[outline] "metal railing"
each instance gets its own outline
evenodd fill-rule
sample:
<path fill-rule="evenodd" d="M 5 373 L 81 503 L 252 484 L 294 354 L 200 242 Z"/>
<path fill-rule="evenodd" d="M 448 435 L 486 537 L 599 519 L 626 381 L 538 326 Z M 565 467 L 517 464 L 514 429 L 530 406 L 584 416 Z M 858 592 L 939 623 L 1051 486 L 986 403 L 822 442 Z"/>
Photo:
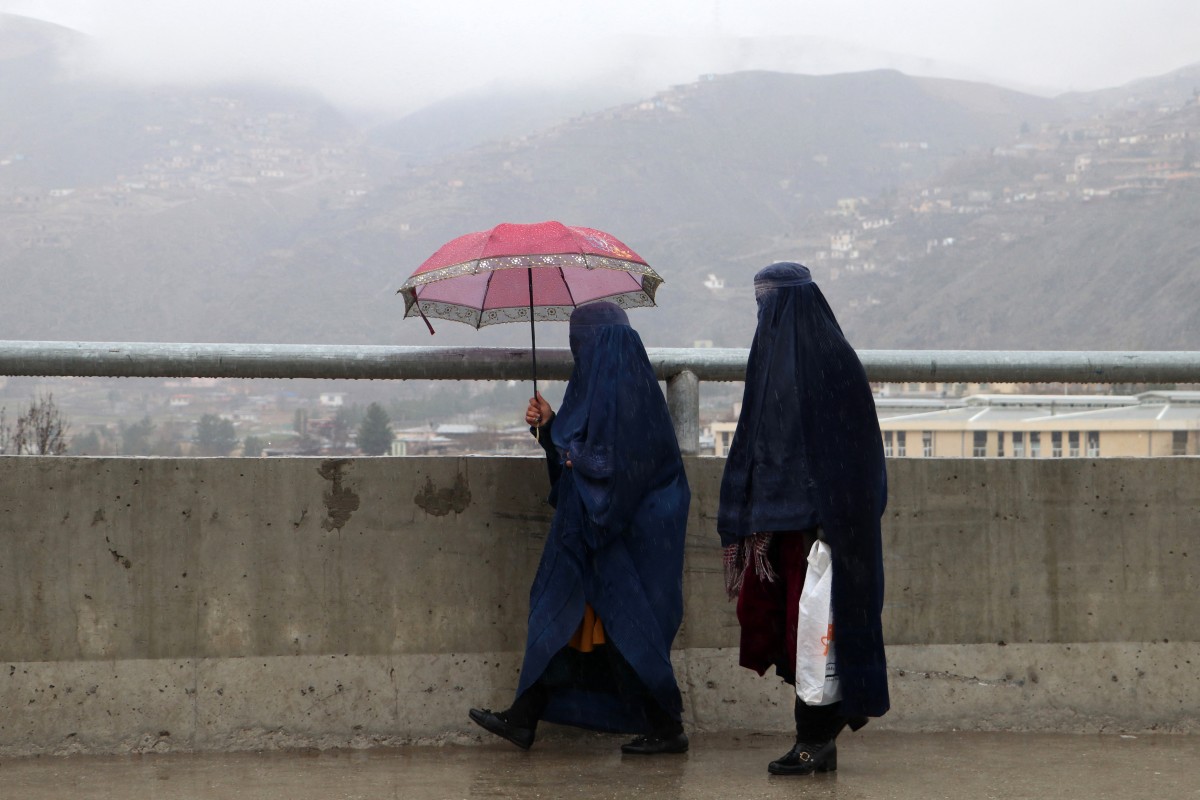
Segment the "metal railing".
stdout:
<path fill-rule="evenodd" d="M 0 376 L 289 378 L 403 380 L 528 380 L 531 374 L 529 349 L 328 345 L 62 342 L 44 341 L 0 341 Z M 863 350 L 857 352 L 872 382 L 1087 383 L 1200 383 L 1200 351 L 1045 351 Z M 744 378 L 748 349 L 647 348 L 647 352 L 658 377 L 667 383 L 667 398 L 682 451 L 697 453 L 699 434 L 699 384 L 703 381 L 737 381 Z M 569 349 L 564 348 L 538 349 L 539 379 L 567 380 L 573 364 Z"/>

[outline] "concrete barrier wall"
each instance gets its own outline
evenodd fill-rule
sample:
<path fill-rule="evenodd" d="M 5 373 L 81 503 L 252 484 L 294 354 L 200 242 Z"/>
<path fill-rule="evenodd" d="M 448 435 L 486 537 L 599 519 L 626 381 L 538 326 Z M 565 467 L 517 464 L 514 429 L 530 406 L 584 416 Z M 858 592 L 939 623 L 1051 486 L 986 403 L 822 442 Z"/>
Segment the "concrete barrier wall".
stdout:
<path fill-rule="evenodd" d="M 550 520 L 544 464 L 529 458 L 235 459 L 125 459 L 0 457 L 0 754 L 374 745 L 474 736 L 465 711 L 470 705 L 506 706 L 520 667 L 529 586 Z M 884 521 L 887 586 L 885 622 L 894 710 L 877 724 L 903 729 L 1200 730 L 1200 458 L 1082 460 L 901 459 L 888 462 L 892 495 Z M 722 460 L 696 457 L 687 462 L 694 493 L 684 581 L 687 614 L 673 653 L 685 698 L 685 721 L 694 728 L 786 730 L 792 721 L 787 686 L 736 667 L 737 622 L 723 592 L 715 518 Z"/>

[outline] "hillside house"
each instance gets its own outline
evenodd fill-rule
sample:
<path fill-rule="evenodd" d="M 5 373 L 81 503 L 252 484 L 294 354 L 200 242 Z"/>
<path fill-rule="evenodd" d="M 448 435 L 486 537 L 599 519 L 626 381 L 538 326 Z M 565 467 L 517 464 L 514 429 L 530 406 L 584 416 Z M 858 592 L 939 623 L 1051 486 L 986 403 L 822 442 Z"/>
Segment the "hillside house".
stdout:
<path fill-rule="evenodd" d="M 861 202 L 860 198 L 842 198 L 837 201 L 837 212 L 845 216 L 849 216 L 857 213 L 859 204 Z"/>
<path fill-rule="evenodd" d="M 843 230 L 835 234 L 830 237 L 830 250 L 836 255 L 833 257 L 845 257 L 854 251 L 855 237 L 853 231 Z"/>

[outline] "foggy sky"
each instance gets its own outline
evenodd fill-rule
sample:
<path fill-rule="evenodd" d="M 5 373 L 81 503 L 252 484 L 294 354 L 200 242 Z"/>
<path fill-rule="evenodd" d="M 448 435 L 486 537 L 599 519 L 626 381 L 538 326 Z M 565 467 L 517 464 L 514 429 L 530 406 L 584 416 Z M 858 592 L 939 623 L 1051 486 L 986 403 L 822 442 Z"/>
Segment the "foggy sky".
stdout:
<path fill-rule="evenodd" d="M 442 97 L 496 83 L 558 85 L 606 75 L 635 83 L 649 92 L 702 74 L 752 68 L 822 73 L 894 66 L 910 73 L 984 80 L 1049 94 L 1114 86 L 1200 61 L 1200 4 L 1194 0 L 921 0 L 910 4 L 885 0 L 555 0 L 436 0 L 427 3 L 408 0 L 95 0 L 0 0 L 0 11 L 52 21 L 92 35 L 96 48 L 88 67 L 127 79 L 156 82 L 256 79 L 315 89 L 343 106 L 379 110 L 409 110 Z M 768 37 L 811 37 L 790 43 Z"/>

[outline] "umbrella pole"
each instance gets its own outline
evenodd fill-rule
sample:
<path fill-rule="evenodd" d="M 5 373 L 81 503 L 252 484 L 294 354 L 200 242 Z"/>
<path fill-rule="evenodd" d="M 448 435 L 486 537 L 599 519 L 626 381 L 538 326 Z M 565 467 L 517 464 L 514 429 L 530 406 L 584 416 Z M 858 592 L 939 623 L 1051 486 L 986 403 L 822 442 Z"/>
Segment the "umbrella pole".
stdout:
<path fill-rule="evenodd" d="M 538 396 L 537 383 L 536 338 L 536 333 L 534 323 L 534 306 L 533 287 L 532 268 L 527 268 L 528 277 L 529 295 L 530 324 L 531 328 L 531 354 L 532 362 L 534 398 L 536 402 Z M 539 424 L 535 431 L 535 435 L 540 442 L 540 414 L 539 416 Z"/>

